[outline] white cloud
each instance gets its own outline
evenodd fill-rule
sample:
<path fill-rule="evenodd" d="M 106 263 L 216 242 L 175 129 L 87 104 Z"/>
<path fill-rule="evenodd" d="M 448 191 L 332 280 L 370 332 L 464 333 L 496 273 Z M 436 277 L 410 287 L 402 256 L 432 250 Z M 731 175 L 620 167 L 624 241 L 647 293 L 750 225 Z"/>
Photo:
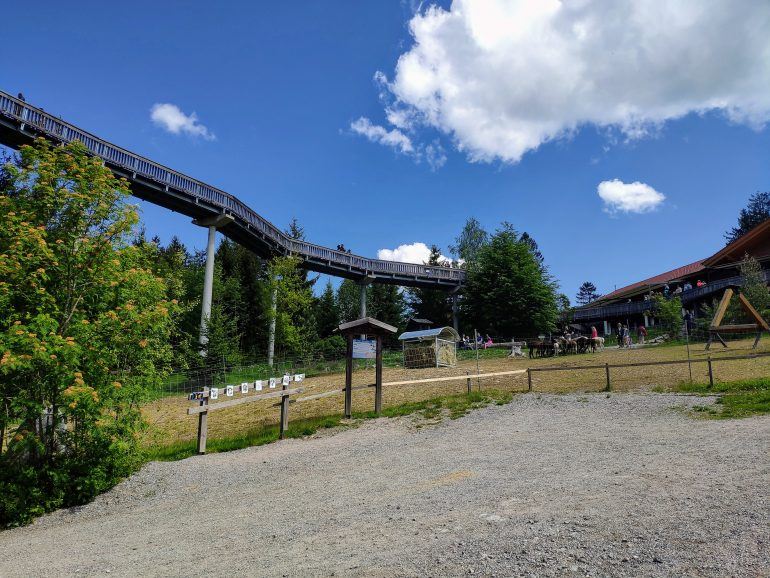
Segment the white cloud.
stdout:
<path fill-rule="evenodd" d="M 425 159 L 432 171 L 436 171 L 446 163 L 447 159 L 443 146 L 442 146 L 437 138 L 433 142 L 425 146 L 423 151 Z"/>
<path fill-rule="evenodd" d="M 414 148 L 410 138 L 400 130 L 396 128 L 388 130 L 381 126 L 373 124 L 367 117 L 362 117 L 351 123 L 350 128 L 356 133 L 365 136 L 368 140 L 389 146 L 404 154 L 414 152 Z"/>
<path fill-rule="evenodd" d="M 409 136 L 399 128 L 408 128 L 411 121 L 408 116 L 398 109 L 387 109 L 388 120 L 397 127 L 389 130 L 382 126 L 374 124 L 367 117 L 361 117 L 350 124 L 350 128 L 354 133 L 364 136 L 370 141 L 388 146 L 403 154 L 410 156 L 418 164 L 425 161 L 434 172 L 443 166 L 447 160 L 446 152 L 438 139 L 426 145 L 421 144 L 415 145 Z"/>
<path fill-rule="evenodd" d="M 206 140 L 215 140 L 215 135 L 209 131 L 207 127 L 199 123 L 196 113 L 192 112 L 190 115 L 186 115 L 177 105 L 169 103 L 155 103 L 151 109 L 151 119 L 154 123 L 172 134 L 177 134 L 184 133 L 194 137 L 200 137 Z"/>
<path fill-rule="evenodd" d="M 426 263 L 429 259 L 431 250 L 425 243 L 420 242 L 416 242 L 411 244 L 403 244 L 394 249 L 379 249 L 377 255 L 378 259 L 390 261 L 395 261 L 420 264 Z M 441 255 L 439 259 L 451 262 L 451 258 Z"/>
<path fill-rule="evenodd" d="M 650 186 L 641 182 L 625 183 L 617 179 L 602 181 L 597 188 L 597 193 L 604 203 L 604 211 L 614 215 L 618 212 L 631 213 L 646 213 L 654 210 L 665 200 L 665 196 Z"/>
<path fill-rule="evenodd" d="M 584 125 L 596 126 L 603 133 L 619 132 L 627 139 L 643 138 L 669 121 L 691 113 L 719 112 L 731 120 L 761 129 L 770 119 L 770 2 L 764 0 L 507 0 L 454 0 L 449 11 L 432 5 L 417 12 L 408 24 L 415 43 L 399 57 L 392 83 L 379 71 L 375 76 L 389 123 L 397 132 L 378 126 L 379 142 L 400 148 L 405 141 L 415 150 L 419 146 L 403 132 L 419 125 L 435 128 L 452 138 L 456 146 L 472 161 L 518 162 L 524 154 L 547 142 L 571 136 Z"/>

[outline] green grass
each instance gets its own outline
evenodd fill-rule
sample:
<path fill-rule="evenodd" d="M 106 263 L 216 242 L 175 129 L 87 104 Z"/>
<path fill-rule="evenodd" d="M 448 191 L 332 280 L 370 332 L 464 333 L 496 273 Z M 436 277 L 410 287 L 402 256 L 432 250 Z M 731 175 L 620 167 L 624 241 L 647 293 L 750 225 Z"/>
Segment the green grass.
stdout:
<path fill-rule="evenodd" d="M 355 420 L 362 420 L 383 417 L 391 418 L 416 414 L 427 419 L 434 419 L 446 414 L 453 420 L 466 415 L 469 411 L 492 404 L 503 405 L 510 402 L 513 397 L 512 393 L 493 390 L 443 396 L 419 402 L 411 402 L 391 407 L 385 408 L 379 417 L 373 412 L 361 412 L 352 414 Z M 248 431 L 242 435 L 223 438 L 215 438 L 207 440 L 207 453 L 215 453 L 231 451 L 273 442 L 279 440 L 279 429 L 277 424 Z M 195 439 L 166 445 L 149 447 L 144 455 L 148 461 L 174 461 L 197 455 L 197 444 Z M 322 429 L 340 426 L 342 419 L 339 415 L 328 416 L 291 421 L 284 437 L 291 438 L 299 438 L 311 435 Z"/>
<path fill-rule="evenodd" d="M 277 424 L 265 427 L 253 429 L 241 435 L 223 438 L 214 438 L 207 440 L 207 453 L 215 453 L 231 451 L 253 446 L 259 446 L 279 440 L 279 428 Z M 171 461 L 183 459 L 197 454 L 197 440 L 191 440 L 170 444 L 150 447 L 146 451 L 145 456 L 148 461 Z M 320 429 L 331 428 L 339 426 L 341 421 L 341 416 L 326 416 L 292 421 L 284 437 L 289 438 L 299 438 L 314 434 Z"/>
<path fill-rule="evenodd" d="M 726 382 L 717 382 L 713 385 L 696 383 L 682 383 L 677 387 L 677 391 L 707 395 L 716 395 L 720 397 L 714 406 L 695 406 L 692 410 L 705 416 L 721 419 L 727 419 L 747 417 L 755 415 L 770 414 L 770 378 L 761 378 Z"/>

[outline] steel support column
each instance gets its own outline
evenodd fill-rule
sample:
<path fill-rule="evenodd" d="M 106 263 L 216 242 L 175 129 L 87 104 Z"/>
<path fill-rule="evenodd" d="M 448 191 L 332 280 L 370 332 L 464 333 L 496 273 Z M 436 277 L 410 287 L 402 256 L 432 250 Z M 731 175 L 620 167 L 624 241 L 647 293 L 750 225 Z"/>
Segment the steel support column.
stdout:
<path fill-rule="evenodd" d="M 455 331 L 459 333 L 459 329 L 458 306 L 458 298 L 457 293 L 455 290 L 452 294 L 452 317 L 453 327 Z"/>
<path fill-rule="evenodd" d="M 360 314 L 359 318 L 363 319 L 363 318 L 367 317 L 367 288 L 369 284 L 373 283 L 374 279 L 368 276 L 358 281 L 360 289 Z M 366 339 L 366 335 L 362 334 L 360 339 Z"/>
<path fill-rule="evenodd" d="M 359 285 L 360 289 L 360 313 L 359 318 L 365 318 L 367 315 L 367 284 L 362 283 Z"/>
<path fill-rule="evenodd" d="M 211 315 L 211 311 L 213 296 L 213 283 L 217 228 L 225 226 L 234 220 L 231 216 L 225 214 L 221 214 L 210 218 L 194 220 L 193 223 L 200 226 L 207 227 L 208 233 L 202 300 L 199 340 L 201 347 L 201 354 L 206 355 L 205 348 L 208 342 L 207 331 L 207 326 Z"/>
<path fill-rule="evenodd" d="M 208 322 L 210 318 L 213 293 L 213 282 L 215 251 L 216 234 L 216 226 L 208 226 L 208 237 L 205 266 L 200 326 L 199 341 L 203 351 L 208 342 L 207 329 Z"/>
<path fill-rule="evenodd" d="M 274 361 L 275 341 L 276 326 L 277 306 L 277 285 L 275 285 L 271 293 L 271 308 L 269 328 L 268 355 L 268 364 L 272 369 Z M 274 283 L 277 283 L 277 280 L 273 280 Z"/>

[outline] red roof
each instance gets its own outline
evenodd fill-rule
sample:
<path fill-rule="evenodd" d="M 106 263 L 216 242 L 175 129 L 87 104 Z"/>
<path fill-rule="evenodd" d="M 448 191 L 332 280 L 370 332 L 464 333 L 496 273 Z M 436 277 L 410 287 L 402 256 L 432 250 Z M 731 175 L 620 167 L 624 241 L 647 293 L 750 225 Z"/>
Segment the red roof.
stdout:
<path fill-rule="evenodd" d="M 601 297 L 588 306 L 591 306 L 598 302 L 620 298 L 645 288 L 649 287 L 653 288 L 697 273 L 709 267 L 713 267 L 722 261 L 733 262 L 739 261 L 747 248 L 760 240 L 770 232 L 770 219 L 767 219 L 736 240 L 730 243 L 718 252 L 706 259 L 698 261 L 623 287 Z"/>
<path fill-rule="evenodd" d="M 601 301 L 620 297 L 635 290 L 653 286 L 661 285 L 693 274 L 705 269 L 701 260 L 672 270 L 629 285 L 615 290 L 608 294 L 601 297 Z"/>
<path fill-rule="evenodd" d="M 760 242 L 764 236 L 765 240 L 767 234 L 770 229 L 770 219 L 767 219 L 734 241 L 725 246 L 725 247 L 710 257 L 704 260 L 705 266 L 715 266 L 722 262 L 734 262 L 742 259 L 745 252 L 754 244 Z"/>

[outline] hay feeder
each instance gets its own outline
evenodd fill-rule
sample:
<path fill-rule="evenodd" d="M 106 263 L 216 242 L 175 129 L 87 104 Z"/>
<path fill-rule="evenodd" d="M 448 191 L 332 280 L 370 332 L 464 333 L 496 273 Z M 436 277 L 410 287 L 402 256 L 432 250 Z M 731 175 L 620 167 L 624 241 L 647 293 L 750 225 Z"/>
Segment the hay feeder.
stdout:
<path fill-rule="evenodd" d="M 454 367 L 457 363 L 457 355 L 456 351 L 457 343 L 460 339 L 459 335 L 452 327 L 444 327 L 423 330 L 406 332 L 400 335 L 399 339 L 402 343 L 405 368 Z"/>

